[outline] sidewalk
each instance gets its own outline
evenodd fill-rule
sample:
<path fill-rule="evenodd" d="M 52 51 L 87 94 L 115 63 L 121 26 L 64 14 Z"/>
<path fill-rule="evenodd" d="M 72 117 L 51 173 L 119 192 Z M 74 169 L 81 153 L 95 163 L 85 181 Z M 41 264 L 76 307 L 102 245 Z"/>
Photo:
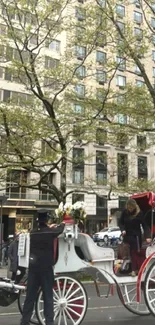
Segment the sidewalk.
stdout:
<path fill-rule="evenodd" d="M 2 269 L 0 266 L 0 277 L 7 277 L 7 268 L 6 267 L 2 267 Z"/>

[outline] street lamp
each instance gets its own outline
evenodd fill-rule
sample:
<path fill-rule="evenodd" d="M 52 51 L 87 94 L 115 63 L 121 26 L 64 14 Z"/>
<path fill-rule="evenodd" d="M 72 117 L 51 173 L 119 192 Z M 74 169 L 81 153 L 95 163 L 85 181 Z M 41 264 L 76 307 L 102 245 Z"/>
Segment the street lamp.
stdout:
<path fill-rule="evenodd" d="M 0 195 L 0 266 L 2 266 L 2 252 L 3 236 L 3 226 L 2 219 L 3 209 L 3 205 L 7 200 L 8 196 L 4 195 Z"/>

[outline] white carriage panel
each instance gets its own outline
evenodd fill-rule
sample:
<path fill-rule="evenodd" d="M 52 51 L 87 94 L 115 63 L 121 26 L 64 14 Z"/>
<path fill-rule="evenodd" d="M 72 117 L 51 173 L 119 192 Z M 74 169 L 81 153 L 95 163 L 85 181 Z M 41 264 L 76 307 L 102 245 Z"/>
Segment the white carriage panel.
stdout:
<path fill-rule="evenodd" d="M 19 237 L 19 247 L 18 252 L 19 262 L 19 266 L 22 267 L 28 268 L 29 264 L 30 245 L 30 234 L 21 234 Z M 25 236 L 25 239 L 23 239 L 23 236 Z"/>
<path fill-rule="evenodd" d="M 60 235 L 59 238 L 58 258 L 56 265 L 54 267 L 54 273 L 60 273 L 71 272 L 75 272 L 86 267 L 87 265 L 87 263 L 86 263 L 78 257 L 75 251 L 74 240 L 70 243 L 70 245 L 66 242 L 64 240 L 64 236 Z"/>
<path fill-rule="evenodd" d="M 155 245 L 154 245 L 147 247 L 146 252 L 146 258 L 148 258 L 151 254 L 155 252 Z"/>

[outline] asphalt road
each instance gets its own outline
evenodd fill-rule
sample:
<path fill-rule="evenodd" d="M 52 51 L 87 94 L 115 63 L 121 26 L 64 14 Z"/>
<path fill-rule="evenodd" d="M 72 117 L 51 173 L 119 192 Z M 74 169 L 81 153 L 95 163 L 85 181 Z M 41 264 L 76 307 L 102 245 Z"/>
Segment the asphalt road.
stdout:
<path fill-rule="evenodd" d="M 151 316 L 138 316 L 134 315 L 124 308 L 121 304 L 116 294 L 112 297 L 106 298 L 97 298 L 95 290 L 93 285 L 87 285 L 87 290 L 89 302 L 88 309 L 86 316 L 82 324 L 85 325 L 99 325 L 110 325 L 110 323 L 117 325 L 145 325 L 148 321 L 150 325 L 155 325 L 155 317 Z M 0 325 L 19 325 L 20 321 L 20 315 L 18 310 L 17 303 L 15 303 L 8 307 L 0 307 Z"/>

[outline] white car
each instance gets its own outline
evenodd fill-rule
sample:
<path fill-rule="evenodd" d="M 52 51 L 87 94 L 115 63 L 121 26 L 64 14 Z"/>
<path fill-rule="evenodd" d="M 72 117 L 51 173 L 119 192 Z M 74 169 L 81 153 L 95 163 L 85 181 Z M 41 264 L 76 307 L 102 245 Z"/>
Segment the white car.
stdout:
<path fill-rule="evenodd" d="M 96 242 L 102 241 L 107 242 L 110 240 L 114 239 L 118 239 L 120 240 L 122 239 L 121 232 L 120 228 L 118 227 L 112 227 L 108 228 L 105 228 L 103 229 L 99 232 L 94 234 L 93 236 L 93 240 Z"/>

